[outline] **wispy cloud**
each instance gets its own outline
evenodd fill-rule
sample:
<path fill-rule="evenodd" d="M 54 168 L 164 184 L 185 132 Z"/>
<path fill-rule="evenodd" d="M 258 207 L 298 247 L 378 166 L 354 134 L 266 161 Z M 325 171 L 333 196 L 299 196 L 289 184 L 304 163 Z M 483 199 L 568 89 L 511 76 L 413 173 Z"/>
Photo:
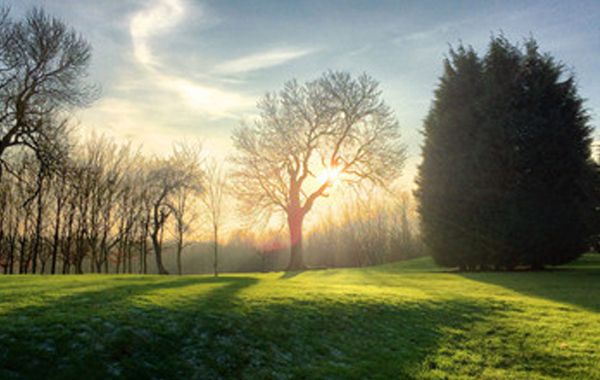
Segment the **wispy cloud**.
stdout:
<path fill-rule="evenodd" d="M 165 90 L 173 92 L 179 96 L 187 105 L 195 110 L 217 117 L 226 116 L 253 106 L 255 101 L 240 93 L 223 88 L 234 86 L 240 83 L 227 77 L 233 74 L 238 74 L 261 70 L 284 64 L 315 52 L 318 49 L 298 48 L 275 49 L 264 51 L 233 59 L 216 65 L 210 72 L 213 76 L 208 78 L 211 84 L 205 83 L 206 79 L 197 80 L 170 73 L 169 68 L 152 49 L 152 40 L 167 33 L 180 24 L 189 12 L 182 0 L 153 0 L 147 7 L 134 14 L 130 21 L 129 30 L 133 46 L 133 56 L 136 62 L 151 76 L 150 81 Z M 204 22 L 211 23 L 206 18 Z M 214 85 L 221 82 L 221 86 Z"/>
<path fill-rule="evenodd" d="M 149 39 L 154 36 L 158 35 L 167 31 L 178 23 L 182 18 L 184 11 L 183 4 L 178 0 L 160 0 L 153 3 L 146 9 L 140 11 L 133 16 L 130 23 L 130 32 L 133 44 L 133 49 L 134 55 L 138 62 L 145 65 L 156 65 L 158 63 L 153 55 L 149 45 Z"/>
<path fill-rule="evenodd" d="M 402 35 L 395 38 L 393 42 L 399 45 L 406 42 L 413 43 L 421 43 L 425 41 L 440 40 L 455 35 L 460 28 L 461 27 L 469 22 L 471 20 L 460 20 L 438 24 L 431 28 Z"/>
<path fill-rule="evenodd" d="M 272 50 L 253 54 L 227 61 L 220 64 L 215 68 L 215 72 L 226 74 L 233 74 L 242 73 L 264 69 L 284 64 L 290 61 L 303 57 L 316 51 L 315 49 L 284 49 L 280 50 Z"/>
<path fill-rule="evenodd" d="M 132 18 L 130 24 L 130 33 L 133 46 L 134 59 L 152 76 L 151 81 L 167 91 L 172 91 L 182 98 L 190 108 L 214 116 L 224 116 L 233 111 L 246 108 L 254 104 L 253 100 L 235 92 L 217 88 L 180 76 L 169 74 L 168 68 L 154 54 L 151 47 L 151 39 L 167 32 L 177 25 L 184 18 L 185 10 L 183 3 L 179 0 L 155 0 L 151 5 L 135 14 Z"/>

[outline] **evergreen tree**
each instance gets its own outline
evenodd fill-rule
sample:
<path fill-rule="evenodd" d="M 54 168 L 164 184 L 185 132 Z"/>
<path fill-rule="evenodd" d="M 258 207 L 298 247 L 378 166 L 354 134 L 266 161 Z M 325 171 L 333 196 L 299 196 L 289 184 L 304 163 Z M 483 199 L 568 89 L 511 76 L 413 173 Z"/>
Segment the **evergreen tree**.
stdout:
<path fill-rule="evenodd" d="M 472 255 L 478 251 L 476 235 L 478 226 L 476 212 L 477 206 L 474 200 L 474 194 L 468 191 L 475 178 L 475 152 L 476 134 L 483 118 L 477 107 L 477 101 L 482 95 L 482 63 L 472 49 L 466 49 L 461 46 L 455 51 L 451 50 L 449 58 L 444 61 L 444 74 L 436 91 L 432 109 L 425 121 L 425 132 L 426 136 L 423 151 L 426 158 L 420 168 L 419 188 L 417 195 L 421 200 L 419 208 L 422 219 L 422 232 L 424 240 L 428 243 L 434 258 L 440 265 L 468 267 L 476 263 L 478 259 Z M 464 147 L 474 147 L 470 150 Z M 454 223 L 458 218 L 460 223 Z"/>
<path fill-rule="evenodd" d="M 455 51 L 451 50 L 430 111 L 424 125 L 423 162 L 419 169 L 417 196 L 419 200 L 424 238 L 436 262 L 445 266 L 458 266 L 464 269 L 512 269 L 520 265 L 536 268 L 569 262 L 586 250 L 593 227 L 587 222 L 594 211 L 594 167 L 591 159 L 589 118 L 578 95 L 573 77 L 548 54 L 541 54 L 534 39 L 527 41 L 522 49 L 509 43 L 503 36 L 491 39 L 487 54 L 481 60 L 472 50 L 460 47 Z"/>
<path fill-rule="evenodd" d="M 590 223 L 592 230 L 592 235 L 590 244 L 592 248 L 596 253 L 600 253 L 600 149 L 596 150 L 595 169 L 595 178 L 596 178 L 594 194 L 595 204 L 592 214 L 590 218 Z M 595 147 L 600 148 L 600 144 Z"/>

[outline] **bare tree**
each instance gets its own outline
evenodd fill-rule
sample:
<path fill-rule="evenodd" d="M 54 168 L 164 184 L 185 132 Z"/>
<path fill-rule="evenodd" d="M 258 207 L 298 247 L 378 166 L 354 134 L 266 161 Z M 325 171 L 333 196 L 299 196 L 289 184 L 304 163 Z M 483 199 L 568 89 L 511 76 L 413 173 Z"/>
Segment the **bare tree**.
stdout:
<path fill-rule="evenodd" d="M 198 216 L 193 203 L 194 197 L 198 196 L 204 191 L 203 182 L 203 174 L 199 167 L 194 166 L 193 171 L 196 172 L 195 176 L 198 183 L 190 183 L 177 189 L 172 196 L 171 206 L 174 219 L 173 228 L 173 234 L 175 238 L 176 252 L 176 257 L 178 274 L 182 275 L 182 265 L 181 258 L 182 252 L 185 247 L 184 239 L 186 235 L 190 233 L 192 228 L 193 222 Z M 176 145 L 174 154 L 177 161 L 195 163 L 199 166 L 201 159 L 201 145 L 179 144 Z"/>
<path fill-rule="evenodd" d="M 148 174 L 149 197 L 151 208 L 150 236 L 153 246 L 155 254 L 157 269 L 160 274 L 169 274 L 164 266 L 162 260 L 162 238 L 164 231 L 165 223 L 175 208 L 172 197 L 180 190 L 186 188 L 195 189 L 200 185 L 202 173 L 198 161 L 193 160 L 188 160 L 184 154 L 178 154 L 176 150 L 174 155 L 167 159 L 156 159 Z"/>
<path fill-rule="evenodd" d="M 31 10 L 22 20 L 17 21 L 11 20 L 7 9 L 0 11 L 0 105 L 0 177 L 6 165 L 5 152 L 9 147 L 20 146 L 29 148 L 36 152 L 38 159 L 52 157 L 65 124 L 62 120 L 63 111 L 71 107 L 85 106 L 95 98 L 97 92 L 95 88 L 84 83 L 91 55 L 91 48 L 87 41 L 74 31 L 70 29 L 60 20 L 49 16 L 40 9 Z"/>
<path fill-rule="evenodd" d="M 223 201 L 226 184 L 225 174 L 222 165 L 214 159 L 206 161 L 205 170 L 205 191 L 201 199 L 208 213 L 212 230 L 213 246 L 213 273 L 216 278 L 218 275 L 218 256 L 219 234 L 222 222 L 224 207 Z"/>
<path fill-rule="evenodd" d="M 51 266 L 50 270 L 51 274 L 55 274 L 58 257 L 61 229 L 61 225 L 64 215 L 63 211 L 66 207 L 69 195 L 67 184 L 70 164 L 67 160 L 63 160 L 54 172 L 49 185 L 51 186 L 51 192 L 54 202 L 54 228 L 51 249 Z"/>
<path fill-rule="evenodd" d="M 44 226 L 44 210 L 46 206 L 46 198 L 45 186 L 47 182 L 47 176 L 41 165 L 38 164 L 35 185 L 36 190 L 34 193 L 36 207 L 35 208 L 36 219 L 35 220 L 35 231 L 33 239 L 32 254 L 32 262 L 31 273 L 37 273 L 37 266 L 38 260 L 42 254 L 40 251 L 42 250 L 42 230 Z"/>
<path fill-rule="evenodd" d="M 117 144 L 105 137 L 92 135 L 88 140 L 78 141 L 65 159 L 54 163 L 51 171 L 36 158 L 36 151 L 18 147 L 6 153 L 14 175 L 6 177 L 0 184 L 0 269 L 12 274 L 17 263 L 19 273 L 36 272 L 44 273 L 46 266 L 52 274 L 59 272 L 57 266 L 62 259 L 62 273 L 83 273 L 87 268 L 90 272 L 107 273 L 113 269 L 117 272 L 132 273 L 136 254 L 139 253 L 140 272 L 146 273 L 146 256 L 149 237 L 156 254 L 159 271 L 165 273 L 162 263 L 162 243 L 165 226 L 172 226 L 178 231 L 177 242 L 180 256 L 184 246 L 184 235 L 190 231 L 195 220 L 194 205 L 200 205 L 198 197 L 202 190 L 202 172 L 199 149 L 192 149 L 182 145 L 175 147 L 173 155 L 166 159 L 146 160 L 128 144 Z"/>
<path fill-rule="evenodd" d="M 152 215 L 152 209 L 150 193 L 148 187 L 144 186 L 145 182 L 145 176 L 141 175 L 138 179 L 138 183 L 140 184 L 141 191 L 139 192 L 140 208 L 140 217 L 139 221 L 140 225 L 139 231 L 140 249 L 140 273 L 147 274 L 147 267 L 148 239 L 150 232 L 150 226 Z"/>
<path fill-rule="evenodd" d="M 405 158 L 405 146 L 401 143 L 398 123 L 390 108 L 383 102 L 377 81 L 365 74 L 353 79 L 350 74 L 341 72 L 327 72 L 319 79 L 300 85 L 294 80 L 287 83 L 279 94 L 267 94 L 259 104 L 260 116 L 253 126 L 243 126 L 234 132 L 233 142 L 237 152 L 233 159 L 236 169 L 234 174 L 237 181 L 235 190 L 246 212 L 269 217 L 275 212 L 282 212 L 286 217 L 289 230 L 291 249 L 291 257 L 288 270 L 304 269 L 302 250 L 302 227 L 305 215 L 309 212 L 318 198 L 327 195 L 327 190 L 337 181 L 356 184 L 365 181 L 384 186 L 399 175 Z M 311 177 L 321 179 L 309 181 Z"/>
<path fill-rule="evenodd" d="M 337 204 L 322 216 L 317 227 L 313 229 L 308 237 L 308 248 L 305 253 L 311 261 L 329 266 L 355 266 L 375 265 L 387 262 L 406 259 L 424 254 L 418 234 L 418 219 L 415 208 L 414 200 L 409 192 L 397 190 L 393 194 L 386 192 L 354 192 L 350 194 L 344 194 L 343 204 Z"/>

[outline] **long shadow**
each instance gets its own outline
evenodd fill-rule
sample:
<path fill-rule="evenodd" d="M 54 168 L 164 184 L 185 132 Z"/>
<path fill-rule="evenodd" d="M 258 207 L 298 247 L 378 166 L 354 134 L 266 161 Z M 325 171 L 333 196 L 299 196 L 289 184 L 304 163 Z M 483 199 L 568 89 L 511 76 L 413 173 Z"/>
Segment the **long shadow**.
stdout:
<path fill-rule="evenodd" d="M 102 283 L 111 282 L 115 285 L 107 288 L 79 292 L 53 300 L 45 304 L 19 307 L 0 317 L 0 379 L 43 379 L 120 378 L 123 374 L 123 368 L 134 369 L 126 377 L 139 378 L 138 366 L 147 364 L 153 369 L 157 364 L 138 362 L 133 363 L 134 353 L 155 352 L 165 352 L 153 360 L 158 363 L 180 350 L 177 343 L 188 333 L 186 328 L 179 329 L 179 322 L 180 314 L 166 307 L 158 307 L 151 304 L 136 304 L 133 300 L 156 291 L 192 287 L 198 285 L 216 285 L 207 295 L 198 301 L 197 306 L 210 304 L 214 307 L 228 308 L 238 291 L 255 283 L 255 279 L 243 277 L 223 277 L 218 278 L 206 277 L 179 277 L 151 278 L 144 282 L 126 278 L 105 278 Z M 85 288 L 99 285 L 94 280 L 92 285 L 80 284 Z M 24 298 L 30 289 L 25 288 Z"/>
<path fill-rule="evenodd" d="M 240 293 L 257 282 L 256 278 L 236 276 L 218 278 L 192 277 L 139 280 L 125 278 L 108 278 L 114 286 L 69 295 L 47 304 L 21 308 L 0 317 L 0 379 L 75 379 L 148 378 L 161 379 L 328 378 L 332 379 L 395 378 L 415 378 L 427 371 L 444 371 L 444 361 L 449 358 L 438 352 L 468 344 L 463 334 L 473 326 L 496 318 L 497 306 L 466 299 L 426 300 L 418 302 L 353 300 L 333 297 L 324 299 L 292 298 L 271 298 L 261 289 L 249 296 Z M 534 363 L 544 363 L 549 358 L 529 347 Z M 559 370 L 562 357 L 551 358 Z"/>
<path fill-rule="evenodd" d="M 429 354 L 436 351 L 447 329 L 462 329 L 485 316 L 487 311 L 470 302 L 462 301 L 407 303 L 385 303 L 331 299 L 323 300 L 292 299 L 276 300 L 266 297 L 240 298 L 240 291 L 256 283 L 254 278 L 233 276 L 214 278 L 183 277 L 151 282 L 142 282 L 111 279 L 114 286 L 99 290 L 78 292 L 47 304 L 21 308 L 0 317 L 0 379 L 43 378 L 47 379 L 166 378 L 214 379 L 269 378 L 411 378 L 423 364 Z M 164 290 L 175 297 L 163 306 L 150 302 L 137 302 Z"/>
<path fill-rule="evenodd" d="M 464 277 L 476 281 L 500 286 L 528 296 L 536 297 L 571 305 L 595 312 L 600 312 L 600 265 L 600 255 L 593 256 L 587 255 L 574 265 L 567 267 L 550 268 L 544 271 L 534 272 L 516 272 L 500 273 L 496 272 L 476 273 L 460 273 Z"/>
<path fill-rule="evenodd" d="M 295 277 L 305 272 L 306 271 L 284 271 L 279 278 L 282 279 L 290 279 Z"/>

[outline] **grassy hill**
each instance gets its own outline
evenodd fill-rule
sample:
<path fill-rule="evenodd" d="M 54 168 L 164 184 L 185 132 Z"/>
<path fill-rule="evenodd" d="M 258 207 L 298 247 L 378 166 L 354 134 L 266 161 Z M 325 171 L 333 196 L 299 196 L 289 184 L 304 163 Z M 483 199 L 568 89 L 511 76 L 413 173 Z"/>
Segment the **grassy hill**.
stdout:
<path fill-rule="evenodd" d="M 459 274 L 436 269 L 427 258 L 366 269 L 323 270 L 310 272 L 227 275 L 216 279 L 206 276 L 38 276 L 0 276 L 0 379 L 39 378 L 233 378 L 285 379 L 290 378 L 382 378 L 425 378 L 600 379 L 600 255 L 587 255 L 572 265 L 542 272 Z"/>

